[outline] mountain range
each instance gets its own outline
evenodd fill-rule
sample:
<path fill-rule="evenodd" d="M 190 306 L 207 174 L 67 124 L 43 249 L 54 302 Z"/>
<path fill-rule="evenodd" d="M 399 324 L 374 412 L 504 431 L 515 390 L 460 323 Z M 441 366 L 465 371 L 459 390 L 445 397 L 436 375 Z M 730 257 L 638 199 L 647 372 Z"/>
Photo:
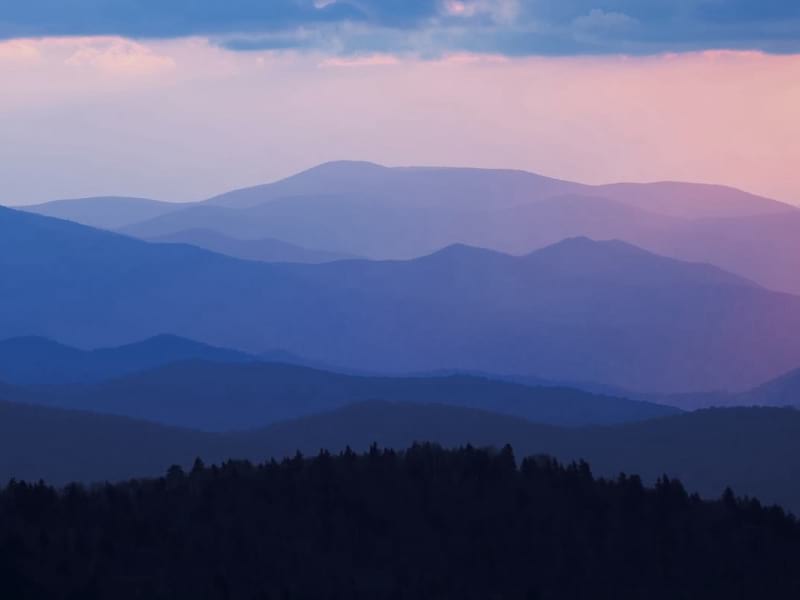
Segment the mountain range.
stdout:
<path fill-rule="evenodd" d="M 522 417 L 534 422 L 565 426 L 620 423 L 679 413 L 675 408 L 639 401 L 600 395 L 563 387 L 534 387 L 470 376 L 430 377 L 368 377 L 349 375 L 278 363 L 238 362 L 210 362 L 206 360 L 187 360 L 133 373 L 100 382 L 68 385 L 6 386 L 3 397 L 10 400 L 138 418 L 159 423 L 208 431 L 221 431 L 251 429 L 279 421 L 332 410 L 353 402 L 375 400 L 433 403 L 482 409 Z"/>
<path fill-rule="evenodd" d="M 0 381 L 17 385 L 43 385 L 89 383 L 98 382 L 180 361 L 195 359 L 221 363 L 234 362 L 251 362 L 258 359 L 241 352 L 215 347 L 170 335 L 160 335 L 142 341 L 118 347 L 89 350 L 81 350 L 42 337 L 21 337 L 0 341 Z"/>
<path fill-rule="evenodd" d="M 132 396 L 132 390 L 146 386 L 150 394 L 157 379 L 173 380 L 158 393 L 166 405 L 170 404 L 169 386 L 174 386 L 181 396 L 205 398 L 213 416 L 214 401 L 221 407 L 236 388 L 236 395 L 252 395 L 255 390 L 262 390 L 273 399 L 286 395 L 288 382 L 295 388 L 306 378 L 326 380 L 339 390 L 330 395 L 330 389 L 315 400 L 323 401 L 317 408 L 332 408 L 321 396 L 340 398 L 341 393 L 354 393 L 348 400 L 375 398 L 414 399 L 402 390 L 413 382 L 472 382 L 478 387 L 487 387 L 487 382 L 508 383 L 533 388 L 551 388 L 552 394 L 547 400 L 566 398 L 566 405 L 548 413 L 540 403 L 535 414 L 509 410 L 510 414 L 519 414 L 537 421 L 568 425 L 636 420 L 660 414 L 654 404 L 688 410 L 715 407 L 748 406 L 800 406 L 800 370 L 795 369 L 743 392 L 714 392 L 671 394 L 636 393 L 619 387 L 584 381 L 557 381 L 531 376 L 448 369 L 404 374 L 400 377 L 346 368 L 305 358 L 282 350 L 274 350 L 257 355 L 216 347 L 171 335 L 160 335 L 145 340 L 117 347 L 82 350 L 44 338 L 20 337 L 0 341 L 0 382 L 5 382 L 7 392 L 13 388 L 48 389 L 49 402 L 59 404 L 59 393 L 75 398 L 77 389 L 70 384 L 108 384 L 115 380 L 114 384 L 122 387 L 124 397 Z M 97 385 L 91 394 L 85 385 L 80 388 L 84 406 L 103 412 L 102 387 Z M 130 400 L 131 407 L 124 409 L 125 402 L 110 403 L 122 414 L 158 419 L 141 412 L 135 400 Z M 205 388 L 200 382 L 209 377 L 225 384 Z M 425 396 L 425 401 L 446 403 L 445 398 L 432 393 Z M 450 395 L 459 389 L 458 385 L 441 385 Z M 641 401 L 626 405 L 613 402 L 622 398 Z M 172 423 L 181 424 L 181 411 L 175 410 Z M 17 389 L 16 398 L 29 397 L 30 393 Z M 249 377 L 253 385 L 236 387 Z M 585 399 L 575 404 L 581 392 L 586 392 Z M 245 364 L 250 366 L 228 366 L 224 363 Z M 85 404 L 92 395 L 96 404 Z M 511 388 L 496 387 L 498 393 Z M 420 393 L 424 386 L 418 386 L 415 393 Z M 195 423 L 184 424 L 204 428 Z"/>
<path fill-rule="evenodd" d="M 587 459 L 598 474 L 638 473 L 651 482 L 666 472 L 705 496 L 718 496 L 725 487 L 800 511 L 795 480 L 799 417 L 800 395 L 800 209 L 727 187 L 671 182 L 590 186 L 509 170 L 382 167 L 371 163 L 327 163 L 281 181 L 186 204 L 122 197 L 64 200 L 19 210 L 0 208 L 0 381 L 0 477 L 92 481 L 158 474 L 172 462 L 188 466 L 197 455 L 213 463 L 236 457 L 255 460 L 350 447 L 361 450 L 374 443 L 401 449 L 416 441 L 515 447 L 518 455 L 548 454 L 565 461 Z"/>
<path fill-rule="evenodd" d="M 38 214 L 72 221 L 93 227 L 105 229 L 114 229 L 134 223 L 156 218 L 169 212 L 180 210 L 183 206 L 175 203 L 159 201 L 146 198 L 118 196 L 101 196 L 95 197 L 55 200 L 45 203 L 25 206 L 24 210 Z"/>
<path fill-rule="evenodd" d="M 336 193 L 350 197 L 368 197 L 377 202 L 399 202 L 428 208 L 432 205 L 452 209 L 510 208 L 545 198 L 574 195 L 603 197 L 668 216 L 693 218 L 736 217 L 783 213 L 794 208 L 789 205 L 724 186 L 670 182 L 648 184 L 626 183 L 593 186 L 556 179 L 520 170 L 494 169 L 415 167 L 388 168 L 374 163 L 351 161 L 336 161 L 326 163 L 274 183 L 241 189 L 213 197 L 204 203 L 235 208 L 247 208 L 277 200 Z"/>
<path fill-rule="evenodd" d="M 351 255 L 308 249 L 272 238 L 254 239 L 239 239 L 230 237 L 210 229 L 189 229 L 166 235 L 153 237 L 148 240 L 154 242 L 187 244 L 207 249 L 217 253 L 241 259 L 268 262 L 314 263 L 321 263 L 356 258 Z"/>
<path fill-rule="evenodd" d="M 278 241 L 302 248 L 316 248 L 308 259 L 302 251 L 297 262 L 322 262 L 314 252 L 379 259 L 407 259 L 429 254 L 449 244 L 460 243 L 521 255 L 570 237 L 585 236 L 595 239 L 619 239 L 666 256 L 689 261 L 708 262 L 774 290 L 800 294 L 800 211 L 793 206 L 723 186 L 672 182 L 644 184 L 627 183 L 593 186 L 553 179 L 522 171 L 448 168 L 389 168 L 369 163 L 340 161 L 325 164 L 274 183 L 233 191 L 199 203 L 169 204 L 125 198 L 88 199 L 50 203 L 27 209 L 95 226 L 117 229 L 140 238 L 179 240 L 241 258 L 292 260 L 296 250 L 285 255 L 268 247 Z"/>
<path fill-rule="evenodd" d="M 0 209 L 0 338 L 37 335 L 84 347 L 119 345 L 165 332 L 255 354 L 276 349 L 345 368 L 399 373 L 453 368 L 537 376 L 556 381 L 596 381 L 637 391 L 670 392 L 725 390 L 744 391 L 800 365 L 800 297 L 768 291 L 752 282 L 706 264 L 687 263 L 658 256 L 619 241 L 597 242 L 584 238 L 569 239 L 522 257 L 457 244 L 425 257 L 407 261 L 348 260 L 312 265 L 241 261 L 183 244 L 154 244 L 60 220 L 8 209 Z"/>

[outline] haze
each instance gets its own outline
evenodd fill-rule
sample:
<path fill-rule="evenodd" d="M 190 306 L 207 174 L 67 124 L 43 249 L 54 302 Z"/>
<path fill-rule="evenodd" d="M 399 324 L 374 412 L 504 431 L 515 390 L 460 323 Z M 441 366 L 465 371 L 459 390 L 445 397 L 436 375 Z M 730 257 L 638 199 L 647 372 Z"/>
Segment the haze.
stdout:
<path fill-rule="evenodd" d="M 367 159 L 390 165 L 443 165 L 517 168 L 586 183 L 673 180 L 722 183 L 792 203 L 800 203 L 800 181 L 791 173 L 800 160 L 800 55 L 767 53 L 761 50 L 711 49 L 642 55 L 522 56 L 446 49 L 431 57 L 393 49 L 344 54 L 318 48 L 238 51 L 199 37 L 139 41 L 116 36 L 17 38 L 0 42 L 0 135 L 1 203 L 28 204 L 57 198 L 102 195 L 134 195 L 174 201 L 196 200 L 238 187 L 271 181 L 330 159 Z"/>

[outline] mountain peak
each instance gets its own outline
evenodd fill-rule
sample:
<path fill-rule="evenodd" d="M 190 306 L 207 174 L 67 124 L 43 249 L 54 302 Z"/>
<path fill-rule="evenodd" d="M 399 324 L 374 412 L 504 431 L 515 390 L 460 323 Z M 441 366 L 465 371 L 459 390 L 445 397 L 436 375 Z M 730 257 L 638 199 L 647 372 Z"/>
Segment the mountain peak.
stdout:
<path fill-rule="evenodd" d="M 206 345 L 174 334 L 166 333 L 161 333 L 127 345 L 130 346 L 141 345 L 180 345 L 203 346 Z"/>
<path fill-rule="evenodd" d="M 208 357 L 225 361 L 248 361 L 253 358 L 242 352 L 225 348 L 220 348 L 198 341 L 168 333 L 162 333 L 137 342 L 115 347 L 98 349 L 94 353 L 107 354 L 112 353 L 129 355 L 138 354 L 149 357 L 169 357 L 169 360 L 180 360 L 188 358 L 204 358 Z"/>
<path fill-rule="evenodd" d="M 572 236 L 564 239 L 538 251 L 533 251 L 532 255 L 547 249 L 558 250 L 598 250 L 603 249 L 608 250 L 625 251 L 634 252 L 642 254 L 652 254 L 634 245 L 617 239 L 609 239 L 601 240 L 593 239 L 587 236 Z"/>
<path fill-rule="evenodd" d="M 565 260 L 584 260 L 597 259 L 601 257 L 618 260 L 627 257 L 642 260 L 649 258 L 656 260 L 671 260 L 650 252 L 632 244 L 616 239 L 598 240 L 585 236 L 577 236 L 567 238 L 528 254 L 524 257 L 530 260 L 560 261 Z"/>
<path fill-rule="evenodd" d="M 753 282 L 706 263 L 687 262 L 658 255 L 626 242 L 615 239 L 607 240 L 594 240 L 584 236 L 579 236 L 566 239 L 529 254 L 525 258 L 543 268 L 584 278 L 601 279 L 611 282 L 627 281 L 639 285 L 665 285 L 688 284 L 711 285 L 733 285 L 749 287 L 758 287 Z"/>
<path fill-rule="evenodd" d="M 461 243 L 453 243 L 429 255 L 422 257 L 416 260 L 432 260 L 452 262 L 467 262 L 493 260 L 501 260 L 514 259 L 515 257 L 504 253 L 493 250 Z"/>
<path fill-rule="evenodd" d="M 334 160 L 321 163 L 304 171 L 305 173 L 323 170 L 361 169 L 378 170 L 386 170 L 390 168 L 372 161 L 352 160 Z"/>

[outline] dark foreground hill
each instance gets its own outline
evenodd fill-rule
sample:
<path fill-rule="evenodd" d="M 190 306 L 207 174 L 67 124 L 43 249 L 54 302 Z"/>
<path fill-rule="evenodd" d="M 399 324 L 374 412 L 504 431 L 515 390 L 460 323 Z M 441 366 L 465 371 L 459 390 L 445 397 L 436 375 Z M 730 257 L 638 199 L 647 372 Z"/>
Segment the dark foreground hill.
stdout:
<path fill-rule="evenodd" d="M 679 481 L 663 478 L 650 490 L 636 476 L 607 481 L 594 479 L 586 463 L 565 467 L 545 458 L 524 459 L 518 468 L 510 448 L 495 453 L 469 448 L 452 452 L 425 444 L 401 453 L 374 449 L 364 456 L 350 452 L 258 465 L 238 462 L 206 469 L 198 462 L 188 475 L 176 467 L 163 478 L 84 490 L 74 486 L 60 493 L 47 487 L 13 483 L 0 494 L 0 597 L 18 599 L 281 599 L 355 598 L 424 600 L 437 598 L 527 600 L 601 599 L 795 599 L 800 593 L 800 526 L 780 510 L 725 494 L 721 500 L 707 503 L 687 494 Z"/>
<path fill-rule="evenodd" d="M 548 454 L 567 461 L 587 459 L 598 474 L 614 478 L 619 472 L 638 473 L 650 484 L 663 474 L 681 478 L 689 490 L 708 498 L 718 497 L 728 485 L 738 493 L 759 497 L 762 501 L 778 503 L 800 514 L 800 488 L 795 477 L 800 470 L 800 412 L 787 409 L 716 409 L 622 426 L 572 429 L 535 424 L 515 417 L 451 406 L 377 402 L 355 404 L 326 414 L 278 423 L 264 429 L 231 434 L 202 433 L 123 418 L 35 406 L 0 403 L 0 481 L 16 478 L 60 484 L 75 480 L 88 482 L 157 475 L 173 463 L 188 467 L 197 455 L 212 464 L 234 457 L 255 460 L 293 455 L 298 448 L 305 454 L 316 454 L 322 447 L 336 452 L 347 447 L 365 451 L 374 441 L 384 447 L 403 448 L 417 441 L 434 441 L 450 448 L 466 444 L 500 447 L 510 442 L 520 455 Z"/>
<path fill-rule="evenodd" d="M 779 503 L 800 514 L 800 486 L 795 475 L 800 471 L 800 410 L 772 408 L 747 408 L 713 409 L 615 426 L 572 428 L 552 427 L 485 412 L 433 405 L 395 404 L 375 402 L 350 406 L 335 412 L 277 424 L 263 431 L 241 435 L 240 439 L 263 442 L 269 456 L 283 456 L 297 448 L 310 455 L 322 448 L 341 450 L 348 446 L 365 451 L 373 441 L 386 447 L 403 448 L 416 441 L 434 441 L 449 447 L 470 443 L 480 446 L 500 447 L 508 442 L 522 455 L 547 454 L 566 461 L 586 459 L 598 473 L 611 478 L 622 472 L 639 474 L 651 484 L 662 474 L 681 478 L 690 490 L 709 498 L 718 497 L 728 485 L 739 493 L 759 497 L 762 501 Z"/>
<path fill-rule="evenodd" d="M 73 481 L 88 482 L 125 479 L 130 477 L 151 476 L 164 470 L 170 464 L 189 464 L 197 456 L 207 457 L 207 461 L 218 461 L 235 456 L 255 458 L 260 454 L 227 442 L 218 436 L 119 417 L 5 402 L 0 402 L 0 482 L 6 482 L 11 478 L 34 480 L 43 479 L 54 484 L 64 484 Z"/>
<path fill-rule="evenodd" d="M 617 397 L 598 395 L 569 388 L 533 387 L 470 376 L 433 377 L 370 377 L 350 375 L 285 364 L 252 362 L 224 363 L 194 360 L 179 362 L 90 385 L 32 386 L 7 394 L 6 398 L 58 407 L 113 414 L 208 431 L 220 431 L 253 429 L 278 421 L 332 410 L 354 402 L 374 400 L 445 404 L 480 409 L 522 417 L 535 422 L 567 426 L 623 423 L 679 413 L 675 408 Z"/>

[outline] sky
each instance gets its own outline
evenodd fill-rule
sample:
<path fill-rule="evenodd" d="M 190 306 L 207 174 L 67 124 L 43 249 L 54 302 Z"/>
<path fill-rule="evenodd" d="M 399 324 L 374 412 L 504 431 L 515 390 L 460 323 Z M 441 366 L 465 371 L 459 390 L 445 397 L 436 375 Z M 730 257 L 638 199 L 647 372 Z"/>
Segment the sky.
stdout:
<path fill-rule="evenodd" d="M 581 182 L 681 180 L 723 183 L 800 205 L 800 27 L 800 2 L 793 0 L 175 0 L 3 0 L 0 35 L 0 203 L 21 204 L 92 195 L 131 195 L 178 201 L 202 199 L 230 189 L 274 180 L 327 160 L 360 159 L 391 165 L 438 165 L 518 168 Z"/>

